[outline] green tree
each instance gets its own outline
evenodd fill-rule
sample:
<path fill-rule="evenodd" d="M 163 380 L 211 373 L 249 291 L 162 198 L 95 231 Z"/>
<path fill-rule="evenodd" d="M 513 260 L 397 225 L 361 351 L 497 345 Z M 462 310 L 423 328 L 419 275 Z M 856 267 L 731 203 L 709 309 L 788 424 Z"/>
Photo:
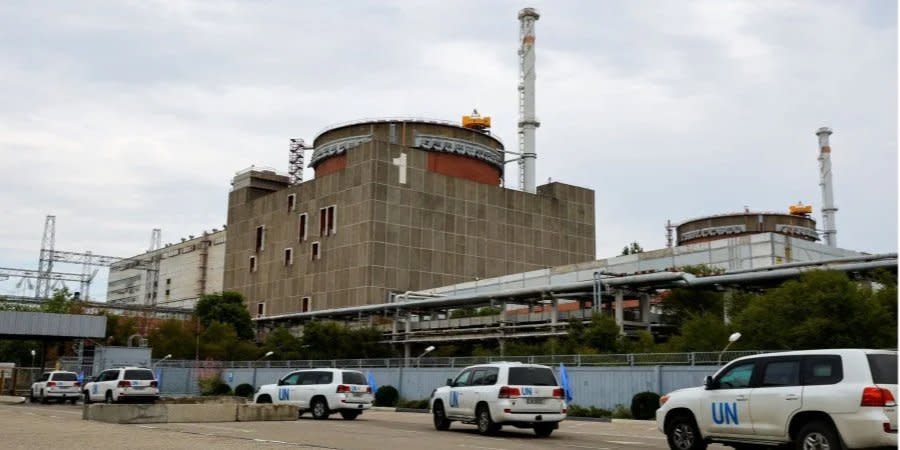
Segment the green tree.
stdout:
<path fill-rule="evenodd" d="M 210 359 L 224 361 L 249 360 L 257 358 L 261 353 L 259 348 L 251 342 L 240 339 L 232 325 L 218 322 L 212 322 L 204 331 L 201 335 L 200 340 L 200 356 L 204 359 Z"/>
<path fill-rule="evenodd" d="M 54 290 L 53 294 L 50 299 L 41 304 L 40 309 L 41 312 L 64 314 L 80 313 L 80 306 L 73 301 L 74 295 L 65 287 L 61 289 Z"/>
<path fill-rule="evenodd" d="M 255 329 L 241 293 L 226 291 L 225 292 L 205 295 L 198 301 L 195 307 L 195 313 L 204 327 L 208 327 L 214 322 L 218 322 L 231 325 L 240 339 L 255 339 Z"/>
<path fill-rule="evenodd" d="M 644 251 L 640 244 L 636 241 L 624 247 L 621 256 L 640 253 Z"/>
<path fill-rule="evenodd" d="M 681 325 L 694 316 L 708 314 L 717 315 L 721 322 L 724 312 L 724 293 L 702 289 L 692 288 L 677 288 L 663 294 L 661 305 L 666 322 L 677 325 Z"/>
<path fill-rule="evenodd" d="M 752 299 L 733 320 L 734 327 L 743 334 L 741 341 L 743 347 L 769 350 L 827 348 L 895 348 L 897 344 L 896 307 L 896 276 L 882 275 L 881 291 L 876 292 L 867 286 L 849 279 L 846 274 L 839 272 L 814 271 L 803 275 Z"/>
<path fill-rule="evenodd" d="M 292 335 L 289 330 L 283 327 L 277 327 L 267 335 L 263 347 L 263 351 L 274 351 L 273 356 L 269 359 L 288 360 L 296 360 L 303 359 L 302 345 L 300 339 Z"/>
<path fill-rule="evenodd" d="M 138 333 L 138 328 L 137 319 L 134 317 L 121 316 L 109 313 L 102 313 L 107 317 L 106 334 L 106 344 L 113 346 L 127 346 L 129 338 Z"/>
<path fill-rule="evenodd" d="M 195 335 L 192 330 L 191 322 L 174 319 L 170 319 L 160 323 L 156 330 L 152 331 L 148 337 L 150 345 L 152 348 L 154 358 L 161 358 L 170 353 L 173 359 L 192 359 L 195 355 Z"/>
<path fill-rule="evenodd" d="M 730 331 L 720 315 L 708 312 L 689 316 L 683 323 L 680 329 L 680 335 L 674 337 L 662 348 L 672 352 L 704 352 L 721 351 L 728 342 Z"/>
<path fill-rule="evenodd" d="M 606 314 L 598 313 L 593 315 L 591 321 L 584 331 L 584 339 L 586 344 L 601 352 L 611 352 L 616 351 L 620 333 L 620 328 L 616 323 L 614 318 Z"/>

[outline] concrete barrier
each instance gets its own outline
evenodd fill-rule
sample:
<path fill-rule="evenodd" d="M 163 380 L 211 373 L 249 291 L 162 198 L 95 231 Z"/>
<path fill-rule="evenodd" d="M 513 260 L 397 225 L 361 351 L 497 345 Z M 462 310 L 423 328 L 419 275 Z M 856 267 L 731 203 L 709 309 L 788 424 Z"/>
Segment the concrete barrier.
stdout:
<path fill-rule="evenodd" d="M 296 420 L 299 415 L 299 407 L 291 405 L 253 404 L 241 404 L 237 406 L 237 421 L 241 422 L 248 421 L 289 421 Z"/>
<path fill-rule="evenodd" d="M 265 405 L 225 403 L 211 404 L 97 404 L 85 405 L 83 409 L 83 419 L 110 423 L 125 424 L 169 423 L 204 423 L 215 422 L 296 420 L 298 416 L 298 407 L 289 405 Z"/>
<path fill-rule="evenodd" d="M 0 404 L 19 404 L 24 403 L 26 399 L 25 397 L 13 396 L 4 396 L 0 395 Z"/>

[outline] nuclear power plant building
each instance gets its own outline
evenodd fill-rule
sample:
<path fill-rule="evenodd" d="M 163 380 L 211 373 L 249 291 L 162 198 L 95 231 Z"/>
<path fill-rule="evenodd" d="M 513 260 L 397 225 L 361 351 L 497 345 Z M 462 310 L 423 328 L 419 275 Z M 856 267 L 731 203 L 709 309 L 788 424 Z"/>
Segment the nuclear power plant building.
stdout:
<path fill-rule="evenodd" d="M 401 120 L 369 120 L 344 124 L 324 130 L 314 140 L 310 166 L 316 171 L 314 180 L 292 184 L 291 179 L 274 171 L 251 168 L 235 175 L 229 195 L 224 289 L 242 292 L 254 317 L 389 302 L 392 295 L 509 274 L 595 260 L 594 191 L 557 182 L 537 186 L 535 194 L 501 187 L 504 172 L 504 146 L 499 139 L 485 131 L 463 127 L 449 122 L 405 119 Z"/>

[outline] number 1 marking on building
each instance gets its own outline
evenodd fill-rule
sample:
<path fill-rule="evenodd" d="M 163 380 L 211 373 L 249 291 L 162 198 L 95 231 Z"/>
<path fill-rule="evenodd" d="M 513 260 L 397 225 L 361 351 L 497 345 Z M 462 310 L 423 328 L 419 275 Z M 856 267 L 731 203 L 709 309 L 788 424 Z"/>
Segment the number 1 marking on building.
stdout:
<path fill-rule="evenodd" d="M 393 165 L 398 166 L 399 174 L 399 180 L 400 184 L 406 184 L 407 176 L 407 157 L 406 153 L 401 153 L 400 157 L 392 159 Z"/>

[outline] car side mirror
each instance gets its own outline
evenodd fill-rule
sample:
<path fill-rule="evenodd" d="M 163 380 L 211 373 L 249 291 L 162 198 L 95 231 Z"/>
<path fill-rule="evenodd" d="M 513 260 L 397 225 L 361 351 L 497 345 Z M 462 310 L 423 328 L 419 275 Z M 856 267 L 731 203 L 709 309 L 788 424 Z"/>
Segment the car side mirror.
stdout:
<path fill-rule="evenodd" d="M 713 376 L 706 376 L 704 380 L 704 385 L 707 390 L 715 389 L 715 383 L 712 377 Z"/>
<path fill-rule="evenodd" d="M 278 387 L 279 386 L 281 386 L 285 385 L 285 381 L 283 379 L 279 379 L 277 382 Z"/>
<path fill-rule="evenodd" d="M 446 385 L 452 387 L 453 383 L 452 379 L 450 378 L 449 377 L 446 381 Z"/>

